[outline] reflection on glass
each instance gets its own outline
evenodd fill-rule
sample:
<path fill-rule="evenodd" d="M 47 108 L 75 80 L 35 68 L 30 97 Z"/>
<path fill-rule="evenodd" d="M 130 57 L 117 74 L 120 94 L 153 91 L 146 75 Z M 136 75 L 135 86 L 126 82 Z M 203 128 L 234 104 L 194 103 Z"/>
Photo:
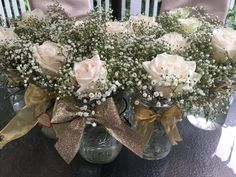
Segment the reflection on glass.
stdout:
<path fill-rule="evenodd" d="M 14 88 L 8 88 L 9 95 L 12 105 L 14 111 L 17 112 L 19 111 L 25 106 L 24 97 L 25 90 L 21 88 L 17 87 L 12 87 Z"/>

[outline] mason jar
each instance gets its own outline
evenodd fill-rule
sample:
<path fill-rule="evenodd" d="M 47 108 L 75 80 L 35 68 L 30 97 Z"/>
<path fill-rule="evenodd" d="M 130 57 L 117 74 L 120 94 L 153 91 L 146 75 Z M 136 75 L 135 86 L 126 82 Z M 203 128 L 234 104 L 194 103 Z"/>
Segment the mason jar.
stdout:
<path fill-rule="evenodd" d="M 93 125 L 96 123 L 90 123 L 86 125 L 82 139 L 79 152 L 82 157 L 87 161 L 91 163 L 98 164 L 106 164 L 112 162 L 119 154 L 122 148 L 122 144 L 120 143 L 114 138 L 110 135 L 102 125 L 96 124 L 96 126 Z M 127 110 L 129 110 L 127 102 L 123 95 L 121 96 L 115 97 L 114 100 L 116 104 L 121 118 L 125 121 L 124 119 L 128 120 L 129 113 L 127 113 Z"/>
<path fill-rule="evenodd" d="M 185 115 L 190 123 L 194 126 L 203 130 L 209 130 L 207 131 L 215 130 L 221 128 L 223 124 L 224 124 L 227 117 L 228 111 L 233 101 L 233 95 L 227 98 L 223 99 L 214 99 L 213 102 L 217 102 L 218 103 L 216 107 L 213 108 L 216 110 L 221 110 L 221 113 L 215 114 L 211 112 L 209 113 L 208 118 L 205 114 L 204 111 L 199 111 L 194 109 L 191 111 L 190 111 Z"/>
<path fill-rule="evenodd" d="M 145 144 L 144 149 L 143 159 L 150 160 L 157 160 L 165 158 L 170 152 L 172 147 L 171 143 L 169 140 L 168 136 L 167 136 L 163 127 L 161 123 L 159 123 L 161 122 L 156 120 L 154 123 L 154 126 L 152 134 L 148 142 Z M 134 97 L 133 95 L 133 104 L 137 101 L 141 104 L 155 112 L 160 112 L 170 108 L 171 104 L 172 103 L 167 103 L 161 106 L 157 106 L 154 102 L 151 102 L 140 96 L 135 95 Z M 135 126 L 136 128 L 137 126 L 137 121 Z"/>

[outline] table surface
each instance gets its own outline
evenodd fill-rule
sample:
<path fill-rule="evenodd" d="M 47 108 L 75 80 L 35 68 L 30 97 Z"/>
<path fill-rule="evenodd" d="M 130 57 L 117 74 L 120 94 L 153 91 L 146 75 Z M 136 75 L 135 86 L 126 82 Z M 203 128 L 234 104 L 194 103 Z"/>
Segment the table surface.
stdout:
<path fill-rule="evenodd" d="M 164 159 L 157 161 L 149 161 L 140 159 L 124 147 L 117 159 L 112 163 L 105 165 L 94 165 L 86 162 L 78 156 L 68 165 L 61 159 L 54 148 L 55 141 L 47 138 L 40 132 L 40 127 L 36 127 L 28 134 L 22 138 L 11 143 L 4 147 L 0 152 L 0 177 L 236 177 L 236 151 L 234 145 L 236 146 L 236 126 L 236 102 L 233 102 L 224 126 L 220 129 L 213 131 L 206 131 L 196 128 L 189 123 L 187 119 L 178 124 L 182 136 L 184 140 L 177 145 L 173 147 L 169 155 Z M 14 114 L 12 110 L 9 100 L 5 102 L 0 101 L 0 127 L 1 128 L 7 123 Z M 0 99 L 1 101 L 6 92 L 6 90 L 0 89 Z"/>

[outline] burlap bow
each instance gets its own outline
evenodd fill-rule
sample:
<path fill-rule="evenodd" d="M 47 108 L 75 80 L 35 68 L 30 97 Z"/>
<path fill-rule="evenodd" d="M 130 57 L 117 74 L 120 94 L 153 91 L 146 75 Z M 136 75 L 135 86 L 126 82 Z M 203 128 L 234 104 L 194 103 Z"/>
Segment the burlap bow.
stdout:
<path fill-rule="evenodd" d="M 61 100 L 56 103 L 54 111 L 54 115 L 51 122 L 54 124 L 70 122 L 67 128 L 59 138 L 55 146 L 57 150 L 63 159 L 68 163 L 70 163 L 77 153 L 80 147 L 80 143 L 82 138 L 87 118 L 79 116 L 78 112 L 82 111 L 76 104 L 76 103 L 70 100 Z M 112 136 L 122 144 L 139 156 L 142 157 L 143 153 L 143 148 L 144 144 L 143 139 L 138 133 L 127 126 L 120 118 L 115 104 L 113 98 L 108 98 L 106 102 L 104 102 L 96 108 L 96 113 L 93 119 L 97 122 L 101 124 L 108 132 Z"/>
<path fill-rule="evenodd" d="M 25 93 L 24 99 L 25 101 L 25 106 L 22 110 L 17 113 L 15 117 L 0 131 L 0 149 L 8 143 L 23 136 L 29 132 L 33 127 L 39 123 L 48 126 L 49 118 L 49 116 L 45 113 L 50 103 L 52 96 L 45 91 L 38 87 L 32 84 L 30 84 L 27 89 Z"/>
<path fill-rule="evenodd" d="M 172 145 L 176 145 L 178 142 L 182 140 L 182 139 L 177 128 L 176 123 L 182 119 L 182 113 L 179 107 L 175 105 L 163 111 L 157 112 L 153 111 L 141 104 L 135 106 L 135 118 L 137 121 L 137 128 L 140 133 L 143 137 L 145 141 L 145 143 L 148 143 L 150 139 L 154 129 L 154 125 L 155 121 L 160 121 Z"/>

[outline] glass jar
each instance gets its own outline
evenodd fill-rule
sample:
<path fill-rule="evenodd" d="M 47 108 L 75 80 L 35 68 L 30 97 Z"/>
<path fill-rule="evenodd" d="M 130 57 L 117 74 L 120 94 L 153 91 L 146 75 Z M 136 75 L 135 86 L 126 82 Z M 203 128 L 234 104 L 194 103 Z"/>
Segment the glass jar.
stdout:
<path fill-rule="evenodd" d="M 186 116 L 189 122 L 194 126 L 203 130 L 210 130 L 208 131 L 215 130 L 221 128 L 223 124 L 224 124 L 227 117 L 227 113 L 230 106 L 233 100 L 233 96 L 231 96 L 231 97 L 223 99 L 216 99 L 212 101 L 214 102 L 218 102 L 218 106 L 214 108 L 217 110 L 222 110 L 220 111 L 224 112 L 216 115 L 212 115 L 210 112 L 208 118 L 206 117 L 204 112 L 202 111 L 199 112 L 195 110 L 189 111 L 191 112 L 186 113 Z"/>
<path fill-rule="evenodd" d="M 2 79 L 1 83 L 7 88 L 8 92 L 8 94 L 5 99 L 10 98 L 12 105 L 14 111 L 17 112 L 21 110 L 25 105 L 24 100 L 25 88 L 22 84 L 22 78 L 20 78 L 19 73 L 16 69 L 8 69 L 3 72 L 2 70 Z"/>
<path fill-rule="evenodd" d="M 121 144 L 114 138 L 100 125 L 94 127 L 90 124 L 86 126 L 81 143 L 79 152 L 82 157 L 87 161 L 91 163 L 100 164 L 104 164 L 112 162 L 118 155 L 120 152 L 122 148 L 122 144 Z"/>
<path fill-rule="evenodd" d="M 16 112 L 20 111 L 25 105 L 24 99 L 25 89 L 20 87 L 11 87 L 13 88 L 8 88 L 8 94 L 9 94 L 8 96 L 10 99 L 12 106 L 13 110 Z"/>
<path fill-rule="evenodd" d="M 79 152 L 82 157 L 87 161 L 91 163 L 98 164 L 106 164 L 112 162 L 119 154 L 122 148 L 122 144 L 121 144 L 107 132 L 103 126 L 99 125 L 93 126 L 94 125 L 90 123 L 86 125 L 84 133 L 82 138 Z M 123 119 L 130 119 L 126 116 L 130 115 L 127 112 L 128 108 L 129 104 L 128 106 L 126 99 L 122 96 L 119 96 L 114 99 L 117 104 L 117 107 L 119 111 L 122 120 Z"/>
<path fill-rule="evenodd" d="M 143 159 L 150 160 L 157 160 L 165 158 L 170 152 L 172 147 L 172 146 L 167 136 L 163 127 L 159 121 L 155 121 L 154 124 L 154 129 L 150 138 L 149 142 L 144 146 L 144 150 Z M 134 96 L 134 102 L 137 101 L 140 103 L 138 104 L 142 104 L 152 110 L 157 112 L 166 110 L 167 109 L 170 107 L 171 103 L 167 103 L 163 105 L 160 107 L 156 106 L 154 103 L 147 100 L 140 96 Z M 137 125 L 134 126 L 137 127 Z"/>
<path fill-rule="evenodd" d="M 172 146 L 165 132 L 163 127 L 162 127 L 161 123 L 156 121 L 154 126 L 154 130 L 149 141 L 144 147 L 144 153 L 143 158 L 149 160 L 157 160 L 165 158 L 170 152 Z"/>

